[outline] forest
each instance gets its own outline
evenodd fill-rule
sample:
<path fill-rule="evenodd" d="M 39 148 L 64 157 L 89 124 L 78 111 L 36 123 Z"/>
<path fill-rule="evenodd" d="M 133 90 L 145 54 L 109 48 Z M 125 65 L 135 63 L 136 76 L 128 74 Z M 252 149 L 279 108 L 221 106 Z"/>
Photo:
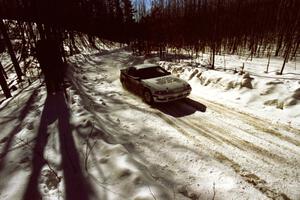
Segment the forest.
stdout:
<path fill-rule="evenodd" d="M 72 56 L 77 50 L 74 37 L 87 33 L 90 43 L 95 46 L 95 38 L 105 41 L 122 43 L 128 45 L 134 53 L 146 55 L 156 51 L 162 57 L 169 53 L 176 53 L 184 50 L 192 56 L 198 56 L 199 52 L 210 52 L 210 68 L 214 68 L 215 55 L 231 54 L 246 55 L 250 57 L 282 57 L 284 60 L 280 74 L 283 73 L 285 63 L 292 59 L 296 59 L 299 54 L 300 32 L 300 2 L 296 0 L 247 0 L 243 1 L 235 0 L 137 0 L 133 1 L 127 0 L 66 0 L 62 1 L 54 0 L 0 0 L 0 24 L 1 32 L 0 51 L 7 49 L 11 57 L 19 82 L 27 67 L 21 70 L 16 57 L 16 52 L 21 53 L 21 61 L 34 54 L 37 41 L 53 38 L 59 42 L 62 49 L 62 56 L 66 57 L 62 46 L 68 46 Z M 1 86 L 7 97 L 10 96 L 5 81 L 5 72 L 1 64 Z M 21 44 L 13 47 L 11 41 L 19 38 Z"/>

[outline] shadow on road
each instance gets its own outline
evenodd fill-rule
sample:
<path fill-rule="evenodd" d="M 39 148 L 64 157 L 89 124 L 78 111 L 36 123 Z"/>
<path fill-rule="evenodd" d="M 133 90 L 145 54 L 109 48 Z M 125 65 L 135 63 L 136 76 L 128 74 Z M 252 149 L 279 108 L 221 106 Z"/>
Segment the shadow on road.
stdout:
<path fill-rule="evenodd" d="M 164 113 L 172 116 L 178 118 L 193 114 L 194 113 L 198 111 L 201 112 L 205 112 L 206 110 L 206 106 L 203 104 L 199 102 L 193 100 L 189 98 L 186 98 L 184 99 L 172 102 L 164 103 L 155 105 L 154 108 L 156 108 L 162 112 Z"/>
<path fill-rule="evenodd" d="M 55 95 L 49 95 L 46 99 L 40 122 L 36 143 L 33 149 L 32 170 L 27 187 L 24 194 L 23 199 L 26 200 L 42 199 L 39 189 L 39 179 L 42 169 L 47 163 L 44 157 L 44 150 L 47 144 L 48 138 L 50 134 L 48 132 L 48 126 L 52 124 L 56 121 L 58 121 L 58 130 L 62 163 L 61 163 L 64 175 L 65 200 L 89 199 L 89 194 L 88 187 L 81 169 L 79 156 L 75 144 L 72 134 L 72 129 L 69 122 L 70 116 L 68 108 L 63 93 L 59 93 Z"/>
<path fill-rule="evenodd" d="M 0 172 L 3 168 L 5 163 L 5 158 L 8 153 L 15 138 L 15 137 L 22 128 L 22 124 L 24 120 L 30 111 L 31 110 L 34 108 L 33 104 L 38 94 L 38 89 L 34 90 L 27 101 L 23 107 L 20 111 L 20 115 L 18 117 L 19 123 L 16 122 L 15 125 L 14 129 L 12 129 L 10 133 L 7 135 L 4 146 L 2 149 L 2 151 L 0 153 Z M 14 120 L 16 118 L 14 117 L 10 120 Z M 15 112 L 18 112 L 18 110 L 15 110 Z"/>

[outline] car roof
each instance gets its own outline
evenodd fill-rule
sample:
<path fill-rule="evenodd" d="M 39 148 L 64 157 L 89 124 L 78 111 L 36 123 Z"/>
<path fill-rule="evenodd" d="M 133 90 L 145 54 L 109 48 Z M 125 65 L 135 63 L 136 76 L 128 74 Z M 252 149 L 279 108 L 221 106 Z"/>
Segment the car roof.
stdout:
<path fill-rule="evenodd" d="M 149 68 L 153 67 L 157 67 L 160 66 L 156 64 L 146 63 L 144 64 L 135 65 L 134 68 L 138 69 Z"/>

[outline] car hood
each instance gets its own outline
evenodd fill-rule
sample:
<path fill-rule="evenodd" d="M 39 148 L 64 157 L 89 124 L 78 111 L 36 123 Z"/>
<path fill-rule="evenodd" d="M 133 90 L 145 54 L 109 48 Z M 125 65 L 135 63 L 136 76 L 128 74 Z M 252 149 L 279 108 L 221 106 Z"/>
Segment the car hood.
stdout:
<path fill-rule="evenodd" d="M 190 85 L 187 82 L 173 75 L 169 75 L 167 76 L 159 77 L 155 78 L 147 79 L 142 80 L 143 83 L 152 89 L 157 90 L 165 90 L 170 91 L 186 87 L 188 85 Z"/>

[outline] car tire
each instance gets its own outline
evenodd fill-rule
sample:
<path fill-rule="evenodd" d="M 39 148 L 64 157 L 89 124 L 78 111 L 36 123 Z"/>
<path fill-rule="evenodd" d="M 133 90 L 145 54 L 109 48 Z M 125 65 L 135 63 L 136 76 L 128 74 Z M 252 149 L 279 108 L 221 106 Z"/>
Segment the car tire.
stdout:
<path fill-rule="evenodd" d="M 143 95 L 143 99 L 147 104 L 152 105 L 154 102 L 153 97 L 150 91 L 151 90 L 146 89 L 145 91 L 144 89 Z"/>

